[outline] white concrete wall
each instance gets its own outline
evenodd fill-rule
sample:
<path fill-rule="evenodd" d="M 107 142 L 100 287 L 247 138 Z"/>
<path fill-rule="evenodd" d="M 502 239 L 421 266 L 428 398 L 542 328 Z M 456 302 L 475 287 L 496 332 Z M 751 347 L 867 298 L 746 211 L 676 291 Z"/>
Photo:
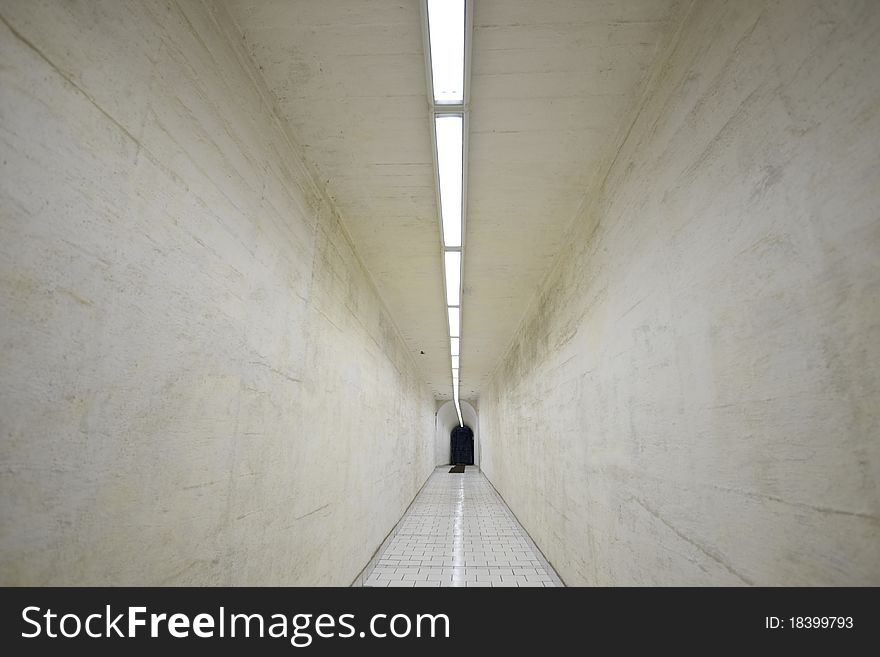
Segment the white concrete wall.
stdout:
<path fill-rule="evenodd" d="M 142 1 L 0 2 L 0 135 L 2 154 L 0 209 L 0 584 L 109 584 L 348 585 L 399 518 L 433 467 L 434 404 L 338 221 L 293 149 L 226 15 L 214 3 Z"/>
<path fill-rule="evenodd" d="M 480 401 L 483 469 L 568 584 L 880 585 L 880 162 L 880 2 L 697 1 L 604 184 L 593 199 Z"/>
<path fill-rule="evenodd" d="M 434 442 L 434 456 L 436 465 L 446 465 L 451 463 L 451 431 L 460 423 L 453 401 L 446 401 L 439 404 L 435 423 L 436 427 Z M 461 400 L 460 405 L 462 416 L 462 422 L 474 431 L 474 465 L 480 465 L 479 421 L 476 409 L 468 402 Z"/>

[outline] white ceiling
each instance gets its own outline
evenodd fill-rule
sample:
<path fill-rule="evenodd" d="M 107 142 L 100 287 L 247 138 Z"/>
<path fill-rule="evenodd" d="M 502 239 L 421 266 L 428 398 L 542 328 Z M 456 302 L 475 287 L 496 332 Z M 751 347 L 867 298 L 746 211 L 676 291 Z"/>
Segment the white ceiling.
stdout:
<path fill-rule="evenodd" d="M 592 183 L 599 178 L 644 88 L 657 53 L 676 26 L 681 3 L 675 0 L 475 0 L 471 80 L 460 398 L 473 400 L 501 357 Z M 227 0 L 226 4 L 305 156 L 325 185 L 436 398 L 450 399 L 451 389 L 439 227 L 435 194 L 426 79 L 419 0 Z"/>

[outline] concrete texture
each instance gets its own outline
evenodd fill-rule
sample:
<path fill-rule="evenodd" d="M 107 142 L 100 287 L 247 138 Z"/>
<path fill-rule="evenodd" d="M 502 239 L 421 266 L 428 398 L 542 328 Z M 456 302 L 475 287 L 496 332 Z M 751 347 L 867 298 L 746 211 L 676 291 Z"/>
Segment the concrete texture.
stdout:
<path fill-rule="evenodd" d="M 880 210 L 880 4 L 873 1 L 755 2 L 695 1 L 668 55 L 660 60 L 645 101 L 601 188 L 567 236 L 565 247 L 479 400 L 483 469 L 567 584 L 636 585 L 880 585 Z M 480 257 L 472 240 L 468 257 Z"/>
<path fill-rule="evenodd" d="M 567 227 L 598 185 L 619 144 L 645 90 L 653 63 L 673 36 L 688 3 L 676 0 L 478 0 L 473 4 L 474 22 L 469 141 L 468 202 L 463 288 L 461 399 L 477 399 L 511 339 L 535 290 L 565 244 Z"/>
<path fill-rule="evenodd" d="M 439 463 L 447 462 L 452 423 L 441 264 L 418 3 L 383 0 L 98 0 L 90 2 L 0 1 L 0 584 L 349 584 Z M 474 21 L 461 393 L 479 464 L 567 584 L 880 584 L 880 171 L 880 4 L 871 0 L 552 0 L 477 0 Z"/>
<path fill-rule="evenodd" d="M 248 50 L 278 105 L 281 115 L 296 135 L 305 156 L 333 198 L 363 258 L 435 397 L 451 399 L 452 391 L 440 237 L 419 4 L 418 0 L 223 0 L 242 33 L 242 44 Z"/>
<path fill-rule="evenodd" d="M 433 468 L 434 402 L 326 195 L 303 164 L 227 14 L 213 2 L 7 2 L 0 4 L 2 175 L 0 179 L 0 472 L 0 584 L 110 584 L 349 585 L 401 515 Z"/>
<path fill-rule="evenodd" d="M 467 215 L 460 398 L 474 400 L 509 342 L 536 287 L 564 243 L 564 232 L 604 163 L 612 158 L 627 116 L 632 113 L 645 88 L 652 63 L 680 22 L 685 0 L 479 0 L 474 3 Z M 437 399 L 451 399 L 447 332 L 440 247 L 419 0 L 223 0 L 242 33 L 242 42 L 257 64 L 285 118 L 341 212 L 360 253 Z"/>

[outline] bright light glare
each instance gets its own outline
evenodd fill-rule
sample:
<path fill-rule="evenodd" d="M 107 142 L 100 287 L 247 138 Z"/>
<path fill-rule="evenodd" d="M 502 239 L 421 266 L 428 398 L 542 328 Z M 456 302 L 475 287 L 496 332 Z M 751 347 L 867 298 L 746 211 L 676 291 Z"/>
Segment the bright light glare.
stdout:
<path fill-rule="evenodd" d="M 428 18 L 433 90 L 435 103 L 463 103 L 464 71 L 465 0 L 428 0 Z"/>
<path fill-rule="evenodd" d="M 460 337 L 460 309 L 458 308 L 449 307 L 448 310 L 449 328 L 451 337 Z"/>
<path fill-rule="evenodd" d="M 435 128 L 437 144 L 438 170 L 440 193 L 441 215 L 445 247 L 461 247 L 462 234 L 461 218 L 462 210 L 462 199 L 463 117 L 459 115 L 443 115 L 435 117 Z"/>
<path fill-rule="evenodd" d="M 466 23 L 465 0 L 427 0 L 427 12 L 433 100 L 436 105 L 464 104 L 465 64 L 465 31 Z M 435 128 L 443 244 L 448 247 L 462 247 L 463 161 L 463 115 L 436 115 Z M 446 252 L 444 260 L 446 289 L 453 370 L 453 394 L 460 425 L 462 421 L 458 398 L 458 375 L 461 290 L 461 252 Z"/>
<path fill-rule="evenodd" d="M 445 254 L 445 266 L 446 286 L 447 304 L 451 306 L 460 306 L 460 274 L 461 252 L 447 251 Z"/>

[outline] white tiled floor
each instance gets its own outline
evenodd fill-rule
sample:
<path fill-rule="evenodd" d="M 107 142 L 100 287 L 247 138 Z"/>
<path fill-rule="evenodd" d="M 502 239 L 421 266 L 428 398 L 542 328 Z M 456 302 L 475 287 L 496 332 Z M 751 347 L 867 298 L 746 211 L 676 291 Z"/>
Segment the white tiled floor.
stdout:
<path fill-rule="evenodd" d="M 521 587 L 562 586 L 561 582 L 509 510 L 478 468 L 468 466 L 465 474 L 449 474 L 449 465 L 435 470 L 424 487 L 361 579 L 364 586 L 417 587 L 423 586 L 494 587 Z"/>

